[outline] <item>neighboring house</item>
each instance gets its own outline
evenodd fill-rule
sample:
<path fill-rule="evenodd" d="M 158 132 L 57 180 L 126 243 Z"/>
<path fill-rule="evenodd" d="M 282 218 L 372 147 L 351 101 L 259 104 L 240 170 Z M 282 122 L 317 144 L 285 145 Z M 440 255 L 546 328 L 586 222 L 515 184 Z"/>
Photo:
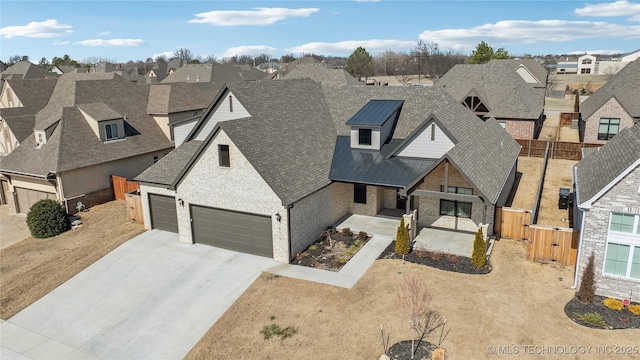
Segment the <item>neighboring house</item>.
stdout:
<path fill-rule="evenodd" d="M 205 93 L 194 84 L 186 83 L 167 83 L 165 84 L 155 84 L 150 86 L 149 97 L 147 108 L 147 113 L 153 117 L 168 138 L 178 144 L 182 143 L 197 120 L 199 120 L 203 112 L 209 105 L 214 97 Z"/>
<path fill-rule="evenodd" d="M 265 76 L 265 73 L 248 65 L 216 64 L 188 64 L 178 69 L 173 73 L 164 79 L 160 84 L 186 83 L 198 88 L 206 95 L 210 104 L 227 82 L 241 82 L 262 80 Z M 173 132 L 181 134 L 175 140 L 176 147 L 182 143 L 185 134 L 189 134 L 196 123 L 193 121 L 182 121 L 173 124 Z"/>
<path fill-rule="evenodd" d="M 580 238 L 575 277 L 575 285 L 581 280 L 590 255 L 594 254 L 596 294 L 620 299 L 632 297 L 634 301 L 640 301 L 640 124 L 623 130 L 606 144 L 591 153 L 573 167 L 573 175 L 575 196 L 574 215 L 575 228 L 580 229 Z"/>
<path fill-rule="evenodd" d="M 6 156 L 28 137 L 32 135 L 35 122 L 35 116 L 48 102 L 58 79 L 41 79 L 17 80 L 4 80 L 0 92 L 0 156 Z"/>
<path fill-rule="evenodd" d="M 488 65 L 504 65 L 514 70 L 528 83 L 536 87 L 547 87 L 548 71 L 545 67 L 544 68 L 538 60 L 532 59 L 495 59 L 489 61 Z"/>
<path fill-rule="evenodd" d="M 0 79 L 25 79 L 48 78 L 55 78 L 59 76 L 39 66 L 35 65 L 28 61 L 20 61 L 15 64 L 9 67 L 0 74 Z"/>
<path fill-rule="evenodd" d="M 5 71 L 8 67 L 4 62 L 0 61 L 0 73 Z"/>
<path fill-rule="evenodd" d="M 150 87 L 135 85 L 112 72 L 99 74 L 66 74 L 59 77 L 48 103 L 36 115 L 31 135 L 0 162 L 0 173 L 8 179 L 7 199 L 13 212 L 27 213 L 33 203 L 44 198 L 56 199 L 66 207 L 68 212 L 75 212 L 76 202 L 81 201 L 88 206 L 113 199 L 110 176 L 114 174 L 132 179 L 171 150 L 174 146 L 153 118 L 146 111 Z"/>
<path fill-rule="evenodd" d="M 626 66 L 609 80 L 600 88 L 580 104 L 581 122 L 580 127 L 582 141 L 589 143 L 604 143 L 615 136 L 623 129 L 631 126 L 640 120 L 640 101 L 638 101 L 640 85 L 640 60 L 635 60 Z"/>
<path fill-rule="evenodd" d="M 308 78 L 327 85 L 364 85 L 364 83 L 359 81 L 350 74 L 345 69 L 330 69 L 324 66 L 315 64 L 317 65 L 302 65 L 296 66 L 293 70 L 288 72 L 284 78 L 285 79 L 299 79 Z"/>
<path fill-rule="evenodd" d="M 488 231 L 492 232 L 495 207 L 503 205 L 514 183 L 520 146 L 493 119 L 481 120 L 440 89 L 392 87 L 332 86 L 305 79 L 294 80 L 228 83 L 182 145 L 136 178 L 140 183 L 146 227 L 177 232 L 183 243 L 201 243 L 269 257 L 281 262 L 287 262 L 317 239 L 322 231 L 350 213 L 374 216 L 385 209 L 400 209 L 399 213 L 416 209 L 420 225 L 476 232 L 480 223 L 489 224 Z"/>
<path fill-rule="evenodd" d="M 558 74 L 582 74 L 605 75 L 613 75 L 620 71 L 627 65 L 640 57 L 640 51 L 639 51 L 623 55 L 619 58 L 613 57 L 602 57 L 599 59 L 595 56 L 586 54 L 579 57 L 568 57 L 563 61 L 558 61 L 555 67 L 555 72 Z"/>
<path fill-rule="evenodd" d="M 546 77 L 541 80 L 542 75 L 535 76 L 539 71 L 528 70 L 531 66 L 516 66 L 510 61 L 478 65 L 460 64 L 456 65 L 434 84 L 439 88 L 447 92 L 481 118 L 486 119 L 494 117 L 514 139 L 536 139 L 542 127 L 546 85 Z"/>
<path fill-rule="evenodd" d="M 577 71 L 578 74 L 596 74 L 596 57 L 592 55 L 584 55 L 578 58 Z"/>
<path fill-rule="evenodd" d="M 182 59 L 176 58 L 177 59 L 172 59 L 167 63 L 166 70 L 166 75 L 170 75 L 180 68 L 186 65 L 187 63 L 186 61 Z"/>
<path fill-rule="evenodd" d="M 168 67 L 168 63 L 160 61 L 155 64 L 151 70 L 150 70 L 144 75 L 148 83 L 156 83 L 162 81 L 167 76 L 169 72 Z"/>
<path fill-rule="evenodd" d="M 59 75 L 70 73 L 77 73 L 79 69 L 74 66 L 55 65 L 51 67 L 50 71 Z M 79 72 L 86 72 L 86 69 L 83 69 L 83 70 Z"/>

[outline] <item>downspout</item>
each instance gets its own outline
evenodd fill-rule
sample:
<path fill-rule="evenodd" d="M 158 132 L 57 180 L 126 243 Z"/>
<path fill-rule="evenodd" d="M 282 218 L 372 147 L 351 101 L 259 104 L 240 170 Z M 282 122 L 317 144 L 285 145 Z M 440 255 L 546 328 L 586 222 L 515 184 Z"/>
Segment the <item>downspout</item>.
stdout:
<path fill-rule="evenodd" d="M 290 214 L 291 214 L 290 210 L 292 207 L 292 205 L 288 205 L 287 208 L 287 231 L 288 233 L 289 261 L 290 264 L 293 259 L 292 250 L 291 225 Z"/>
<path fill-rule="evenodd" d="M 578 249 L 575 268 L 574 283 L 572 287 L 571 285 L 571 289 L 575 289 L 577 288 L 578 278 L 578 268 L 580 263 L 581 251 L 581 245 L 583 241 L 585 218 L 586 217 L 584 211 L 583 211 L 578 208 L 579 211 L 582 211 L 582 219 L 581 223 L 580 236 L 578 244 Z"/>

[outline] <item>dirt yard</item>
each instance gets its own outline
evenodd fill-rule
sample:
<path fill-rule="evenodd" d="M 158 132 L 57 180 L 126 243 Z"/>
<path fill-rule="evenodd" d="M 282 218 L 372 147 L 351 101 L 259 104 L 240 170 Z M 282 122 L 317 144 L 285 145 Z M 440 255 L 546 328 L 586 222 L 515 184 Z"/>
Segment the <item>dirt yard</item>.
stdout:
<path fill-rule="evenodd" d="M 10 246 L 0 250 L 0 318 L 6 320 L 31 304 L 123 243 L 144 231 L 143 225 L 127 221 L 125 201 L 113 201 L 108 203 L 90 208 L 89 211 L 81 213 L 83 225 L 79 228 L 48 239 L 37 239 L 30 237 Z"/>
<path fill-rule="evenodd" d="M 518 158 L 517 172 L 521 173 L 522 175 L 511 207 L 515 208 L 528 210 L 531 211 L 535 201 L 535 196 L 541 172 L 543 159 L 534 157 L 521 157 Z"/>
<path fill-rule="evenodd" d="M 525 260 L 525 243 L 513 240 L 502 240 L 496 243 L 492 257 L 493 271 L 487 275 L 470 275 L 453 273 L 397 260 L 377 260 L 352 289 L 345 289 L 263 273 L 251 286 L 211 328 L 186 357 L 190 359 L 232 358 L 241 359 L 378 359 L 383 352 L 380 325 L 390 337 L 390 345 L 410 337 L 406 319 L 401 316 L 394 302 L 404 277 L 412 273 L 420 276 L 434 296 L 432 307 L 447 318 L 447 327 L 452 331 L 442 344 L 446 351 L 447 359 L 505 359 L 528 358 L 577 359 L 581 358 L 608 359 L 613 355 L 597 355 L 595 346 L 637 346 L 640 330 L 622 330 L 610 331 L 587 328 L 576 324 L 564 314 L 564 305 L 574 296 L 572 269 L 555 265 L 545 265 Z M 296 328 L 298 332 L 285 340 L 275 338 L 264 340 L 260 332 L 264 326 L 271 324 Z M 583 351 L 582 355 L 536 356 L 552 351 Z M 517 351 L 519 355 L 506 355 L 504 350 Z M 626 355 L 614 358 L 640 358 Z M 533 356 L 523 356 L 527 350 Z"/>
<path fill-rule="evenodd" d="M 572 166 L 577 162 L 572 160 L 550 159 L 548 161 L 541 201 L 537 224 L 542 225 L 546 225 L 556 227 L 571 227 L 568 210 L 562 210 L 558 209 L 559 188 L 569 188 L 572 192 Z"/>

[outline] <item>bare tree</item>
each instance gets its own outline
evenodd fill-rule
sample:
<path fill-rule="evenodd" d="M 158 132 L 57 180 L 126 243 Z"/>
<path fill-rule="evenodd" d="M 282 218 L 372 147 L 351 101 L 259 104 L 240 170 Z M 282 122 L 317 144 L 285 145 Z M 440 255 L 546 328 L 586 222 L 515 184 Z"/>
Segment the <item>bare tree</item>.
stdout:
<path fill-rule="evenodd" d="M 220 62 L 218 57 L 216 55 L 212 54 L 207 54 L 209 55 L 204 56 L 203 61 L 204 63 L 211 64 L 216 64 Z"/>
<path fill-rule="evenodd" d="M 180 48 L 175 51 L 172 55 L 172 59 L 181 59 L 185 61 L 187 63 L 196 58 L 196 57 L 192 51 L 186 48 Z"/>
<path fill-rule="evenodd" d="M 412 348 L 411 359 L 413 359 L 421 342 L 432 333 L 439 328 L 444 327 L 446 320 L 438 313 L 430 308 L 431 302 L 433 297 L 424 283 L 414 274 L 406 276 L 396 299 L 397 303 L 401 312 L 409 322 L 412 333 Z M 444 339 L 441 333 L 439 343 L 441 343 Z"/>

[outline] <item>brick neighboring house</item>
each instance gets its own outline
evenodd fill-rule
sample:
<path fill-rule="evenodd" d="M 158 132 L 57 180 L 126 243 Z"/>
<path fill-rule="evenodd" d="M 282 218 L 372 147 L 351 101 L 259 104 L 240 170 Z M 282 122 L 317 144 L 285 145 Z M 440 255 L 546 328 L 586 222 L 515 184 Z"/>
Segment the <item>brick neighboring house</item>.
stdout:
<path fill-rule="evenodd" d="M 317 239 L 323 229 L 349 214 L 375 215 L 385 209 L 418 210 L 421 225 L 475 232 L 480 223 L 489 224 L 488 229 L 492 230 L 495 207 L 503 205 L 513 185 L 520 146 L 493 119 L 481 120 L 444 92 L 437 89 L 397 87 L 333 86 L 306 79 L 292 80 L 230 83 L 222 90 L 183 144 L 137 177 L 140 184 L 146 227 L 178 232 L 181 242 L 206 244 L 269 257 L 281 262 L 287 262 Z"/>
<path fill-rule="evenodd" d="M 590 256 L 594 254 L 596 291 L 598 295 L 614 297 L 620 299 L 632 297 L 634 301 L 640 301 L 640 124 L 623 130 L 602 147 L 591 151 L 582 161 L 575 165 L 573 173 L 575 194 L 574 211 L 574 227 L 580 230 L 580 238 L 574 284 L 578 285 Z"/>
<path fill-rule="evenodd" d="M 640 59 L 631 62 L 610 79 L 609 81 L 581 103 L 580 108 L 581 119 L 580 128 L 583 141 L 589 143 L 605 143 L 619 133 L 622 129 L 630 127 L 640 121 L 640 105 L 638 89 L 640 89 Z"/>
<path fill-rule="evenodd" d="M 136 85 L 113 72 L 99 74 L 66 74 L 59 77 L 47 104 L 37 113 L 29 134 L 20 145 L 4 158 L 0 164 L 0 172 L 8 181 L 5 197 L 12 211 L 26 213 L 37 200 L 48 198 L 60 201 L 70 213 L 75 211 L 76 203 L 80 201 L 89 206 L 113 199 L 110 175 L 117 175 L 132 178 L 139 174 L 171 150 L 174 146 L 152 117 L 146 113 L 150 87 Z"/>
<path fill-rule="evenodd" d="M 440 79 L 434 85 L 445 91 L 481 118 L 486 119 L 493 117 L 515 139 L 536 139 L 541 131 L 544 118 L 543 112 L 544 108 L 547 76 L 543 67 L 534 61 L 522 60 L 496 60 L 486 64 L 477 65 L 463 64 L 456 65 Z"/>

